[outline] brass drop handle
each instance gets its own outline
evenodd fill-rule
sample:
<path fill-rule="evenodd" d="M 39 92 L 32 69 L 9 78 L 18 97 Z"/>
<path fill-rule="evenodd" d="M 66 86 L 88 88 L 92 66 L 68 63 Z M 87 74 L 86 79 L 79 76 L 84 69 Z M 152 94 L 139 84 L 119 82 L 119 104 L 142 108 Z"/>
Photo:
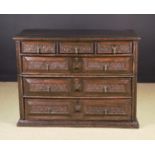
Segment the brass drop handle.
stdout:
<path fill-rule="evenodd" d="M 78 49 L 79 48 L 75 47 L 75 54 L 78 54 Z"/>
<path fill-rule="evenodd" d="M 41 48 L 39 46 L 37 49 L 37 53 L 40 54 L 41 52 Z"/>
<path fill-rule="evenodd" d="M 108 110 L 106 109 L 103 110 L 104 115 L 107 115 L 108 114 Z"/>
<path fill-rule="evenodd" d="M 49 64 L 46 64 L 46 70 L 49 71 Z"/>
<path fill-rule="evenodd" d="M 50 94 L 51 90 L 51 87 L 49 85 L 48 87 L 48 91 Z"/>
<path fill-rule="evenodd" d="M 109 70 L 108 69 L 108 64 L 104 64 L 103 69 L 105 71 Z"/>
<path fill-rule="evenodd" d="M 108 91 L 108 87 L 106 86 L 104 86 L 103 90 L 106 94 Z"/>
<path fill-rule="evenodd" d="M 117 47 L 118 46 L 114 45 L 113 44 L 112 49 L 113 54 L 116 54 L 117 52 Z"/>

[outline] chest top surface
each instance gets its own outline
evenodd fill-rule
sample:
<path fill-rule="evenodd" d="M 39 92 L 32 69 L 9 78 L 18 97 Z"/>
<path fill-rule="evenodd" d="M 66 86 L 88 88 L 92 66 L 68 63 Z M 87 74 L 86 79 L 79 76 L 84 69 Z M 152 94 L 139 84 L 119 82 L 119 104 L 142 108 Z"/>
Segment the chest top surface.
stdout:
<path fill-rule="evenodd" d="M 87 39 L 104 39 L 111 40 L 109 39 L 118 40 L 138 40 L 141 38 L 132 30 L 101 30 L 103 29 L 98 30 L 92 29 L 94 30 L 88 30 L 80 29 L 82 30 L 76 29 L 72 30 L 54 29 L 56 30 L 44 29 L 26 29 L 28 30 L 23 30 L 20 34 L 16 35 L 13 39 L 17 40 L 30 39 L 30 40 L 37 39 L 62 39 L 66 38 L 71 39 L 78 39 L 82 38 Z"/>

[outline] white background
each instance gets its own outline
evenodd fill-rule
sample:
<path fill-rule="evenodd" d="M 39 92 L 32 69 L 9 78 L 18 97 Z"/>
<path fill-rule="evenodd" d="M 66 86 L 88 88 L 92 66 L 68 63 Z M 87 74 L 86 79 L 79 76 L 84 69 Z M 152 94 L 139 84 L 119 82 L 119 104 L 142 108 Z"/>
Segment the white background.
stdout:
<path fill-rule="evenodd" d="M 35 14 L 33 13 L 42 14 L 101 14 L 105 13 L 110 14 L 126 14 L 131 13 L 133 14 L 138 13 L 151 14 L 155 12 L 154 0 L 0 0 L 0 13 L 4 13 L 11 14 L 9 13 L 19 14 L 23 13 L 24 14 Z"/>

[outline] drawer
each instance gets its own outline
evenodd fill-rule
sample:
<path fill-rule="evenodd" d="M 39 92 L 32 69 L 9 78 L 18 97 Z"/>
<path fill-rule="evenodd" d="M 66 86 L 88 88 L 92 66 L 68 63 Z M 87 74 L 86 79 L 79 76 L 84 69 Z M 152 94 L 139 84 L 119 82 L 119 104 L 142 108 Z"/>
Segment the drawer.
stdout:
<path fill-rule="evenodd" d="M 56 51 L 55 46 L 56 48 L 55 42 L 49 41 L 23 41 L 21 45 L 22 47 L 22 52 L 25 53 L 35 53 L 39 54 L 44 53 L 55 53 L 55 49 Z"/>
<path fill-rule="evenodd" d="M 77 99 L 29 99 L 29 98 L 24 100 L 25 110 L 25 116 L 27 120 L 109 120 L 113 121 L 122 120 L 131 120 L 131 100 L 129 99 Z"/>
<path fill-rule="evenodd" d="M 23 68 L 23 72 L 26 73 L 60 73 L 69 72 L 69 68 L 70 66 L 69 62 L 70 62 L 68 58 L 64 57 L 33 57 L 26 56 L 22 57 Z"/>
<path fill-rule="evenodd" d="M 23 79 L 24 83 L 24 95 L 29 96 L 78 96 L 76 97 L 85 96 L 90 97 L 88 96 L 95 97 L 106 97 L 115 96 L 124 97 L 131 96 L 131 78 L 104 78 L 100 77 L 96 78 L 92 77 L 93 78 L 72 78 L 66 77 L 68 78 L 25 78 Z"/>
<path fill-rule="evenodd" d="M 131 100 L 129 99 L 97 99 L 94 99 L 90 100 L 82 100 L 81 103 L 83 110 L 85 120 L 109 120 L 113 121 L 118 120 L 131 120 Z"/>
<path fill-rule="evenodd" d="M 106 96 L 108 97 L 113 96 L 120 96 L 124 97 L 131 96 L 131 78 L 113 78 L 107 77 L 109 78 L 84 78 L 82 81 L 82 90 L 86 97 L 87 96 L 103 97 Z"/>
<path fill-rule="evenodd" d="M 63 41 L 65 42 L 60 42 L 60 50 L 59 52 L 63 54 L 90 54 L 94 53 L 94 46 L 93 42 L 85 41 L 82 42 L 70 41 L 71 42 L 67 41 L 69 42 Z"/>
<path fill-rule="evenodd" d="M 83 73 L 81 74 L 89 73 L 107 74 L 131 74 L 133 69 L 132 64 L 132 57 L 43 57 L 23 56 L 22 59 L 22 71 L 25 73 Z"/>
<path fill-rule="evenodd" d="M 121 42 L 115 41 L 108 41 L 110 42 L 104 41 L 100 41 L 102 42 L 98 42 L 97 45 L 97 53 L 102 54 L 107 53 L 111 53 L 115 54 L 120 53 L 132 53 L 132 42 L 126 41 L 119 41 Z"/>
<path fill-rule="evenodd" d="M 36 96 L 68 96 L 70 94 L 71 90 L 71 78 L 25 78 L 23 79 L 24 89 L 24 93 L 25 95 Z"/>
<path fill-rule="evenodd" d="M 83 72 L 92 73 L 108 74 L 110 73 L 115 74 L 132 73 L 132 58 L 130 57 L 95 57 L 91 58 L 93 57 L 89 57 L 87 58 L 83 58 L 83 67 L 82 65 L 83 69 L 82 68 Z M 76 61 L 73 62 L 76 63 Z"/>
<path fill-rule="evenodd" d="M 71 100 L 67 100 L 53 99 L 54 100 L 48 99 L 26 99 L 24 100 L 25 106 L 25 115 L 26 119 L 31 120 L 44 120 L 61 119 L 66 119 L 70 118 L 70 116 L 72 112 L 72 102 Z"/>

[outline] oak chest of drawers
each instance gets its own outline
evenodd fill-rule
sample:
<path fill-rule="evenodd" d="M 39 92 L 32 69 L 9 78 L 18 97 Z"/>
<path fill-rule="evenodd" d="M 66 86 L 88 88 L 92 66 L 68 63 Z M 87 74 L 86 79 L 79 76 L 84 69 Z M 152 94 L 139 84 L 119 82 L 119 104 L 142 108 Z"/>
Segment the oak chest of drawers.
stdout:
<path fill-rule="evenodd" d="M 107 127 L 123 127 L 138 128 L 138 123 L 136 117 L 136 90 L 138 42 L 140 38 L 131 30 L 120 31 L 100 30 L 25 30 L 14 38 L 16 42 L 17 63 L 18 71 L 19 98 L 20 114 L 19 126 L 56 126 Z"/>

